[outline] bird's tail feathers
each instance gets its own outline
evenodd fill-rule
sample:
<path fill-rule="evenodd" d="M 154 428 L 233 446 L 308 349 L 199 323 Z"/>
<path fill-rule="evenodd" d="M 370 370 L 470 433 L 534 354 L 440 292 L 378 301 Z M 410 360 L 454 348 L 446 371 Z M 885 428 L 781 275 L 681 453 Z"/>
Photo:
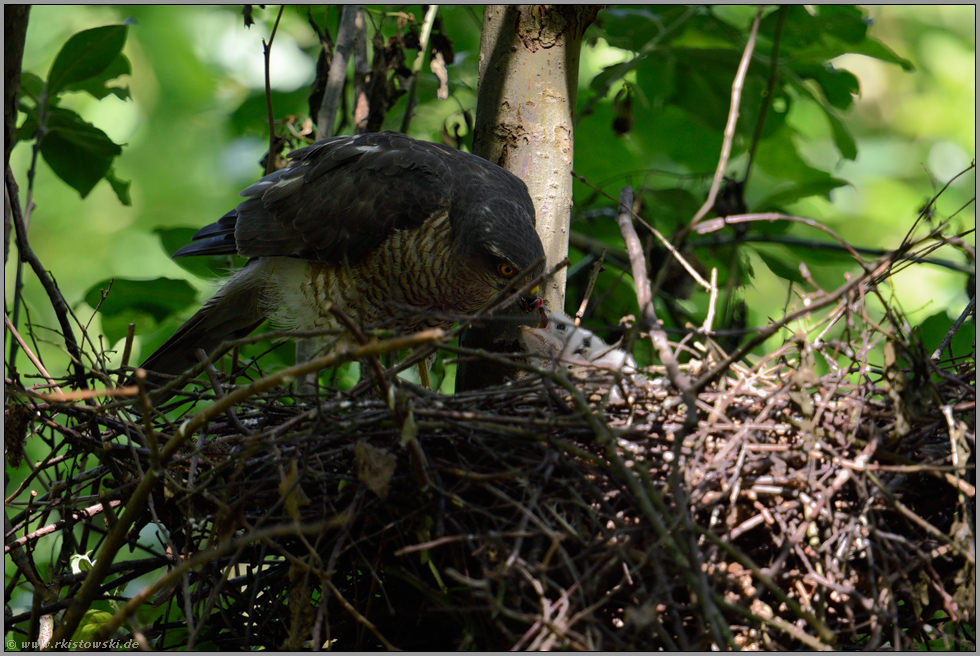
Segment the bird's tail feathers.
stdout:
<path fill-rule="evenodd" d="M 223 343 L 243 337 L 255 330 L 268 316 L 268 311 L 263 299 L 264 291 L 261 277 L 251 263 L 231 277 L 219 291 L 194 315 L 185 323 L 160 347 L 139 366 L 151 374 L 150 382 L 160 383 L 160 377 L 152 377 L 152 374 L 179 375 L 198 363 L 197 350 L 202 349 L 211 357 L 218 355 L 217 351 Z"/>

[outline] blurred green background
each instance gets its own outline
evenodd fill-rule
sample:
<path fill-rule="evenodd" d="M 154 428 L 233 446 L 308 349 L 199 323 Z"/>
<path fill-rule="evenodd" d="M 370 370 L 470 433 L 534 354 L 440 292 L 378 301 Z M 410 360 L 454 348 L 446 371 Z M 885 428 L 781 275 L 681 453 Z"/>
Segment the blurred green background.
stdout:
<path fill-rule="evenodd" d="M 268 38 L 278 7 L 255 8 L 256 25 L 244 28 L 239 6 L 38 6 L 32 7 L 23 68 L 44 78 L 60 46 L 75 32 L 133 18 L 124 52 L 132 64 L 129 101 L 71 93 L 61 101 L 125 147 L 114 167 L 117 177 L 131 181 L 132 206 L 124 207 L 104 181 L 85 199 L 39 164 L 29 231 L 31 244 L 94 341 L 102 332 L 110 336 L 96 347 L 121 349 L 118 326 L 137 321 L 136 363 L 157 346 L 193 311 L 194 299 L 175 315 L 156 318 L 134 306 L 105 326 L 84 297 L 97 283 L 112 278 L 146 280 L 164 277 L 189 281 L 202 299 L 213 292 L 213 283 L 186 270 L 204 265 L 170 260 L 158 233 L 184 239 L 236 205 L 239 191 L 259 177 L 268 139 L 264 122 L 262 38 Z M 868 25 L 868 34 L 897 56 L 888 61 L 863 54 L 834 55 L 831 67 L 813 66 L 814 78 L 791 81 L 774 102 L 745 195 L 749 210 L 773 209 L 765 201 L 788 191 L 779 209 L 823 222 L 856 246 L 895 249 L 928 199 L 975 158 L 975 6 L 952 6 L 873 6 L 854 13 L 817 6 L 816 17 L 793 13 L 788 21 L 782 56 L 820 58 L 852 47 L 841 39 L 806 34 L 806 20 L 823 20 L 828 34 L 856 26 L 855 14 Z M 667 234 L 691 216 L 705 196 L 718 154 L 734 69 L 754 10 L 746 7 L 674 8 L 607 8 L 587 34 L 581 64 L 575 170 L 615 199 L 624 183 L 640 189 L 644 215 Z M 738 266 L 749 327 L 782 315 L 787 299 L 787 277 L 801 257 L 825 289 L 835 289 L 855 267 L 834 253 L 761 244 L 736 256 L 720 247 L 700 254 L 706 267 L 720 266 L 721 283 Z M 436 99 L 437 80 L 425 65 L 410 135 L 438 141 L 444 128 L 467 134 L 465 112 L 474 113 L 481 7 L 442 6 L 438 14 L 455 50 L 448 101 Z M 271 54 L 277 118 L 305 114 L 319 46 L 303 7 L 286 9 Z M 966 273 L 920 264 L 895 276 L 889 290 L 914 324 L 938 314 L 955 319 L 969 299 Z M 46 330 L 58 324 L 37 279 L 25 268 L 24 298 L 44 362 L 56 377 L 65 371 L 61 339 Z M 622 241 L 610 212 L 615 203 L 576 182 L 573 228 L 621 249 Z M 596 298 L 606 295 L 592 319 L 609 327 L 636 308 L 630 279 L 609 266 L 597 285 Z M 975 176 L 972 171 L 958 179 L 937 202 L 936 220 L 953 216 L 950 234 L 975 228 Z M 742 176 L 768 69 L 760 65 L 749 78 L 730 173 Z M 370 24 L 389 36 L 399 31 L 399 14 L 409 33 L 424 14 L 419 6 L 369 7 Z M 10 165 L 24 192 L 31 155 L 30 143 L 20 143 Z M 856 142 L 856 158 L 845 157 L 831 115 L 839 117 Z M 703 316 L 707 296 L 697 292 L 677 305 L 694 317 Z M 337 7 L 313 9 L 313 19 L 336 33 Z M 14 289 L 15 245 L 5 269 L 5 297 L 9 311 Z M 621 135 L 612 129 L 629 92 L 631 129 Z M 770 230 L 800 238 L 827 241 L 815 231 L 796 225 Z M 588 270 L 570 283 L 567 310 L 576 310 Z M 403 96 L 390 113 L 385 128 L 399 129 L 405 105 Z M 967 268 L 973 265 L 949 247 L 933 254 Z M 841 71 L 853 73 L 858 88 L 835 99 L 827 95 L 852 83 Z M 771 34 L 775 13 L 768 9 L 761 34 Z M 640 62 L 622 75 L 615 66 L 635 59 Z M 767 57 L 767 41 L 760 37 L 757 55 Z M 798 191 L 809 183 L 820 189 L 814 196 Z M 681 26 L 676 34 L 663 31 L 675 22 Z M 915 70 L 905 70 L 897 60 L 906 59 Z M 17 368 L 32 370 L 22 355 Z M 573 267 L 583 253 L 572 249 Z M 854 51 L 868 45 L 855 37 Z"/>

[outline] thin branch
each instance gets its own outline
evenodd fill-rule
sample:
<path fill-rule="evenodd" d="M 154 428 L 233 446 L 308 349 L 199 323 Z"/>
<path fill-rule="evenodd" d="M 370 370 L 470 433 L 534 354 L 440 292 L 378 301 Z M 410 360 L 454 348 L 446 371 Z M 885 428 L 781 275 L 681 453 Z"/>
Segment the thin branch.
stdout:
<path fill-rule="evenodd" d="M 352 317 L 334 304 L 330 302 L 329 310 L 350 332 L 355 338 L 358 343 L 363 346 L 369 344 L 369 340 L 359 326 Z M 375 377 L 378 385 L 382 393 L 383 398 L 389 398 L 389 390 L 387 381 L 384 375 L 384 370 L 377 356 L 375 355 L 368 359 Z"/>
<path fill-rule="evenodd" d="M 56 390 L 58 394 L 62 393 L 60 389 L 54 381 L 42 363 L 24 341 L 23 338 L 14 326 L 6 312 L 4 318 L 5 324 L 16 342 L 25 352 L 28 358 L 46 380 L 50 386 Z"/>
<path fill-rule="evenodd" d="M 48 589 L 48 584 L 43 580 L 34 563 L 26 554 L 22 546 L 29 541 L 27 537 L 15 540 L 11 539 L 16 529 L 7 516 L 5 508 L 5 523 L 4 533 L 5 537 L 5 554 L 9 554 L 15 566 L 31 584 L 40 589 Z"/>
<path fill-rule="evenodd" d="M 104 503 L 99 503 L 80 510 L 71 510 L 71 518 L 61 519 L 51 524 L 41 527 L 22 537 L 5 542 L 4 549 L 5 555 L 13 550 L 24 546 L 39 539 L 44 536 L 56 532 L 71 523 L 84 518 L 90 518 L 105 511 L 107 507 L 116 507 L 122 504 L 122 500 L 111 500 Z M 24 575 L 28 575 L 27 570 Z"/>
<path fill-rule="evenodd" d="M 893 253 L 894 249 L 876 248 L 808 239 L 787 234 L 746 234 L 737 238 L 729 236 L 719 236 L 701 240 L 691 239 L 688 243 L 693 247 L 714 248 L 735 243 L 749 243 L 776 244 L 800 247 L 809 250 L 823 250 L 853 253 L 874 257 L 879 257 Z M 898 260 L 908 260 L 931 265 L 962 273 L 972 273 L 974 268 L 951 260 L 906 254 Z M 700 228 L 713 222 L 700 223 L 697 232 L 701 232 Z M 954 244 L 954 238 L 948 238 L 949 243 Z M 756 217 L 761 215 L 738 215 Z"/>
<path fill-rule="evenodd" d="M 728 216 L 716 218 L 698 225 L 694 228 L 697 234 L 705 234 L 719 230 L 725 225 L 730 225 L 748 222 L 767 221 L 786 221 L 800 223 L 819 230 L 830 236 L 843 246 L 846 251 L 867 271 L 870 267 L 851 245 L 834 231 L 816 220 L 793 216 L 777 212 L 768 212 Z"/>
<path fill-rule="evenodd" d="M 603 265 L 607 251 L 604 247 L 593 265 L 589 280 L 578 311 L 575 316 L 575 325 L 579 326 L 585 312 L 596 281 Z"/>
<path fill-rule="evenodd" d="M 974 294 L 961 314 L 954 323 L 932 355 L 930 359 L 934 361 L 939 360 L 943 351 L 948 347 L 953 337 L 960 328 L 970 314 L 975 312 L 976 297 Z"/>
<path fill-rule="evenodd" d="M 732 87 L 730 109 L 724 133 L 723 144 L 710 190 L 707 199 L 692 219 L 682 237 L 699 223 L 714 205 L 716 197 L 722 183 L 729 159 L 737 125 L 742 92 L 748 69 L 754 49 L 759 26 L 764 6 L 760 5 L 755 16 L 750 32 Z"/>
<path fill-rule="evenodd" d="M 363 9 L 359 8 L 356 14 L 355 23 L 355 37 L 353 53 L 354 63 L 354 107 L 353 118 L 355 134 L 366 133 L 370 114 L 370 104 L 368 86 L 371 73 L 371 68 L 368 57 L 366 21 Z"/>
<path fill-rule="evenodd" d="M 411 121 L 421 70 L 435 18 L 439 5 L 432 4 L 428 8 L 421 29 L 419 50 L 412 68 L 412 78 L 407 98 L 407 104 L 401 127 L 401 132 L 407 133 Z"/>
<path fill-rule="evenodd" d="M 680 392 L 686 408 L 683 425 L 674 433 L 673 456 L 670 477 L 674 500 L 679 508 L 689 509 L 688 496 L 680 470 L 682 455 L 681 451 L 686 437 L 697 427 L 698 421 L 695 393 L 688 376 L 682 372 L 668 342 L 665 331 L 659 324 L 654 313 L 645 259 L 639 239 L 632 224 L 633 190 L 625 186 L 621 192 L 618 219 L 631 262 L 641 318 L 641 327 L 649 331 L 651 341 L 667 370 L 670 380 Z M 713 603 L 707 578 L 698 566 L 696 573 L 692 575 L 691 587 L 696 591 L 718 644 L 731 643 L 732 638 L 717 606 Z M 678 545 L 687 543 L 693 558 L 697 558 L 698 550 L 692 542 L 695 531 L 695 526 L 689 512 L 681 512 L 680 520 L 685 530 L 678 537 Z M 644 475 L 643 482 L 649 484 L 649 479 Z"/>
<path fill-rule="evenodd" d="M 618 221 L 620 229 L 624 239 L 632 270 L 641 320 L 640 328 L 644 331 L 649 331 L 658 323 L 653 309 L 652 302 L 650 284 L 646 269 L 646 263 L 641 243 L 632 223 L 632 207 L 634 199 L 634 193 L 631 187 L 627 186 L 622 188 L 620 195 Z"/>
<path fill-rule="evenodd" d="M 55 403 L 60 403 L 86 400 L 105 397 L 134 397 L 138 395 L 140 389 L 136 386 L 123 386 L 110 388 L 77 390 L 66 393 L 62 392 L 56 387 L 56 394 L 34 393 L 27 389 L 30 394 L 46 402 Z"/>
<path fill-rule="evenodd" d="M 18 257 L 29 264 L 48 295 L 62 330 L 66 348 L 71 359 L 71 364 L 74 371 L 74 384 L 84 389 L 87 385 L 80 351 L 68 318 L 68 307 L 60 291 L 30 247 L 27 237 L 27 230 L 21 210 L 19 199 L 19 190 L 9 166 L 5 173 L 5 182 L 9 196 L 12 219 L 15 229 L 18 248 Z M 14 368 L 12 345 L 12 353 L 8 366 Z"/>
<path fill-rule="evenodd" d="M 708 309 L 702 327 L 703 332 L 709 333 L 714 322 L 718 292 L 717 281 L 717 267 L 712 267 L 710 279 L 711 287 L 709 294 L 709 300 Z"/>
<path fill-rule="evenodd" d="M 704 279 L 665 236 L 642 217 L 629 208 L 630 215 L 651 232 L 701 287 L 708 291 L 710 290 L 710 283 Z M 572 171 L 572 175 L 581 182 L 590 187 L 606 198 L 615 201 L 613 197 L 594 185 L 582 176 Z M 650 294 L 655 296 L 660 286 L 653 286 Z M 662 267 L 660 275 L 664 275 L 667 267 Z M 582 243 L 581 236 L 578 236 L 579 243 Z"/>
<path fill-rule="evenodd" d="M 372 632 L 379 641 L 390 651 L 400 651 L 397 647 L 387 640 L 384 636 L 369 619 L 365 617 L 351 604 L 346 600 L 338 589 L 333 584 L 330 579 L 324 579 L 323 582 L 329 589 L 333 595 L 355 619 L 360 624 Z"/>
<path fill-rule="evenodd" d="M 356 39 L 356 19 L 359 9 L 357 5 L 345 5 L 342 7 L 335 48 L 331 62 L 327 80 L 317 118 L 317 138 L 321 139 L 333 136 L 337 113 L 341 101 L 349 58 Z"/>
<path fill-rule="evenodd" d="M 216 398 L 220 400 L 225 394 L 220 382 L 217 369 L 210 361 L 206 351 L 202 348 L 198 348 L 195 353 L 199 361 L 205 363 L 205 372 Z M 244 425 L 232 409 L 228 409 L 225 414 L 231 425 L 233 425 L 240 431 L 242 435 L 252 436 L 253 432 Z M 193 468 L 189 477 L 189 485 L 192 480 L 193 474 Z M 196 459 L 198 454 L 195 453 L 194 458 Z"/>
<path fill-rule="evenodd" d="M 689 378 L 680 369 L 667 340 L 666 334 L 658 321 L 653 308 L 650 283 L 647 273 L 647 266 L 641 243 L 632 223 L 632 215 L 633 189 L 627 186 L 621 190 L 618 221 L 629 255 L 640 314 L 640 329 L 649 332 L 652 342 L 668 372 L 670 379 L 682 393 L 688 405 L 688 419 L 692 419 L 696 422 L 694 399 L 689 390 L 690 384 Z"/>
<path fill-rule="evenodd" d="M 272 46 L 285 6 L 281 5 L 273 28 L 267 44 L 263 38 L 264 54 L 265 90 L 266 100 L 267 116 L 269 127 L 269 151 L 266 160 L 265 172 L 268 174 L 276 170 L 275 164 L 276 158 L 276 145 L 275 122 L 271 94 L 270 63 Z"/>
<path fill-rule="evenodd" d="M 761 140 L 768 112 L 772 104 L 773 94 L 778 77 L 779 50 L 786 18 L 791 8 L 787 5 L 782 5 L 778 11 L 778 16 L 773 38 L 773 44 L 770 59 L 770 73 L 767 83 L 766 95 L 759 115 L 749 152 L 745 174 L 742 181 L 743 190 L 749 178 L 757 148 Z"/>

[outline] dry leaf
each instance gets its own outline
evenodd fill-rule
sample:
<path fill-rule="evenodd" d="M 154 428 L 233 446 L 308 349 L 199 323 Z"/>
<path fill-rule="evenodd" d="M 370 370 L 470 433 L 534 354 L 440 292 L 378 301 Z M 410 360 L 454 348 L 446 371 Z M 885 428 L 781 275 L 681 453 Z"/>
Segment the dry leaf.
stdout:
<path fill-rule="evenodd" d="M 382 499 L 387 497 L 391 480 L 395 471 L 396 457 L 383 449 L 371 446 L 368 442 L 361 440 L 354 446 L 355 466 L 358 473 L 358 478 L 366 484 L 369 489 Z"/>

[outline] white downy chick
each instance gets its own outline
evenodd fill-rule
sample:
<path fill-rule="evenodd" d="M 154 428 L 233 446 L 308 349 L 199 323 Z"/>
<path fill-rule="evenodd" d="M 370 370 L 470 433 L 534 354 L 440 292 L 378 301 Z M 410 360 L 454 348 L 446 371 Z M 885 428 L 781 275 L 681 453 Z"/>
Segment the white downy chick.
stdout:
<path fill-rule="evenodd" d="M 607 345 L 603 340 L 587 329 L 574 325 L 574 320 L 566 315 L 541 308 L 541 322 L 537 327 L 521 326 L 522 340 L 528 352 L 540 359 L 553 363 L 561 363 L 568 369 L 576 373 L 585 373 L 592 368 L 599 368 L 614 371 L 620 371 L 628 377 L 637 372 L 637 365 L 632 356 L 624 350 Z M 611 392 L 610 403 L 618 403 L 623 400 L 617 385 Z"/>

